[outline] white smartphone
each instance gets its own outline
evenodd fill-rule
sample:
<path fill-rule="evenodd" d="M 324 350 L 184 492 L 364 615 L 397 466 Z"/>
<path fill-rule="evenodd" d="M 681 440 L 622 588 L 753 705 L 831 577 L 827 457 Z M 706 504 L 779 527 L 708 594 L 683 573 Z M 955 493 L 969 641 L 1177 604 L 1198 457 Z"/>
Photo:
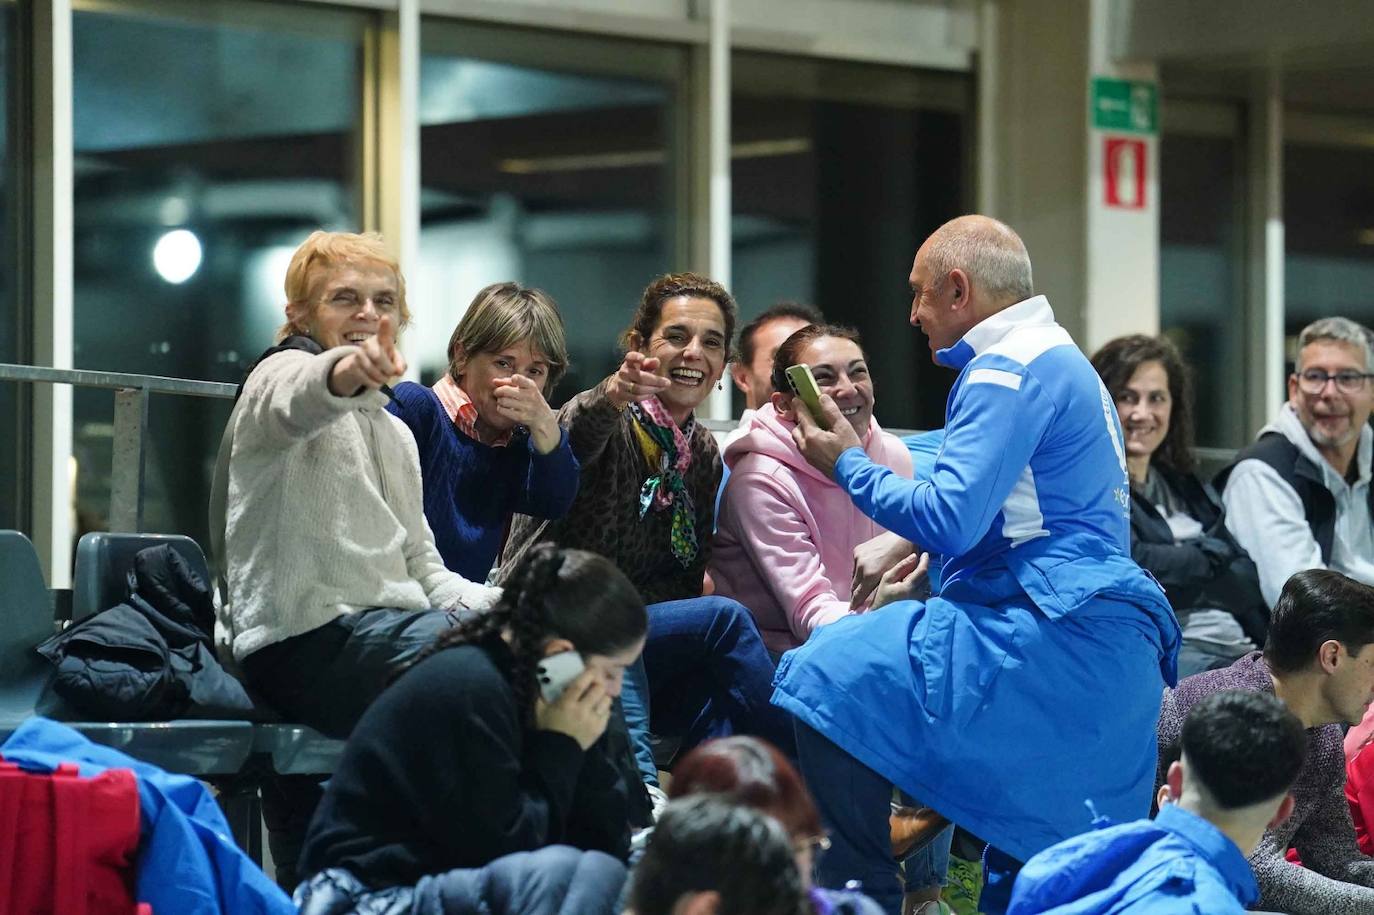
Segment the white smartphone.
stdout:
<path fill-rule="evenodd" d="M 542 696 L 549 703 L 555 702 L 570 683 L 584 671 L 585 666 L 579 652 L 569 650 L 546 657 L 537 664 L 537 675 Z"/>

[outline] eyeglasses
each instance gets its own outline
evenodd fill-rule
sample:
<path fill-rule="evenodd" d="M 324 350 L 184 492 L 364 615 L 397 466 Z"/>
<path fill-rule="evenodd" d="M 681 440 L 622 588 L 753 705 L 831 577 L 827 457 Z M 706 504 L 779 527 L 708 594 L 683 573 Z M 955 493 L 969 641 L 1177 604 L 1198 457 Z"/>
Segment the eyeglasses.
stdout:
<path fill-rule="evenodd" d="M 1353 394 L 1361 392 L 1365 386 L 1367 379 L 1374 377 L 1374 374 L 1360 372 L 1349 370 L 1331 374 L 1319 369 L 1307 369 L 1297 375 L 1299 389 L 1305 394 L 1318 395 L 1322 393 L 1328 381 L 1334 381 L 1340 393 Z"/>

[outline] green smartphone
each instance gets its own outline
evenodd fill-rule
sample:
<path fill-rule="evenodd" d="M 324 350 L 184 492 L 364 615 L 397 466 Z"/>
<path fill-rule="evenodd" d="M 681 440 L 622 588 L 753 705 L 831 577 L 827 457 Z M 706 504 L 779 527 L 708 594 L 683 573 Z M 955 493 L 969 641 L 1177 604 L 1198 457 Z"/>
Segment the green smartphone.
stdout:
<path fill-rule="evenodd" d="M 816 423 L 823 429 L 829 429 L 829 424 L 822 412 L 820 402 L 820 391 L 809 366 L 802 364 L 791 365 L 786 370 L 786 375 L 791 386 L 796 394 L 806 406 Z"/>

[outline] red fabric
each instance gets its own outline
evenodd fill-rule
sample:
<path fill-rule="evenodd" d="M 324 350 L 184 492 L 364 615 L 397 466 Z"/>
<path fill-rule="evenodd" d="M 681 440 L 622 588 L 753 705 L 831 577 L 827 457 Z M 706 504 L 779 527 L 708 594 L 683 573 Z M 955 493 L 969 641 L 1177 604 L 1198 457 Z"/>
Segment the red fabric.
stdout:
<path fill-rule="evenodd" d="M 1367 745 L 1349 759 L 1347 766 L 1346 796 L 1350 809 L 1360 851 L 1366 855 L 1374 854 L 1374 799 L 1374 749 Z"/>
<path fill-rule="evenodd" d="M 137 784 L 132 771 L 113 768 L 91 778 L 81 778 L 76 767 L 65 763 L 52 773 L 27 772 L 0 759 L 0 867 L 0 912 L 38 915 L 151 915 L 151 908 L 134 902 L 134 868 L 140 829 Z"/>

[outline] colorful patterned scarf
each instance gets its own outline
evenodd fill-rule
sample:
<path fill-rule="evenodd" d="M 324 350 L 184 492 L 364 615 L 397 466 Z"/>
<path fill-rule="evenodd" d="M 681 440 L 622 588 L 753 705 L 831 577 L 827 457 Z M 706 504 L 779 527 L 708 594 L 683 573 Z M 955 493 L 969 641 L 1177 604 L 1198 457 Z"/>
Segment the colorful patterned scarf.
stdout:
<path fill-rule="evenodd" d="M 698 552 L 693 499 L 686 486 L 684 476 L 691 464 L 690 439 L 694 431 L 695 417 L 690 418 L 685 429 L 680 429 L 656 396 L 629 406 L 636 438 L 646 462 L 656 471 L 644 482 L 639 494 L 640 515 L 641 521 L 651 508 L 660 511 L 672 508 L 671 547 L 674 556 L 684 568 L 690 566 Z"/>

